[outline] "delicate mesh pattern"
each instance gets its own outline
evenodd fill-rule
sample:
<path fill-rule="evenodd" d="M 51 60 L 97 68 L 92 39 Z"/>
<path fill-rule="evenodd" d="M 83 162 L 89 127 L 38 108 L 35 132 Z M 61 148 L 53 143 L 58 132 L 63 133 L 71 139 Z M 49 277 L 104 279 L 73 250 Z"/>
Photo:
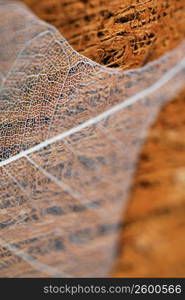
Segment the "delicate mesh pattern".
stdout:
<path fill-rule="evenodd" d="M 2 75 L 0 97 L 0 138 L 1 160 L 0 165 L 1 229 L 0 240 L 2 261 L 0 267 L 0 275 L 16 277 L 25 276 L 104 276 L 110 269 L 115 252 L 122 214 L 139 152 L 149 128 L 161 106 L 172 98 L 184 85 L 185 60 L 184 55 L 185 46 L 182 42 L 177 48 L 153 62 L 138 70 L 122 71 L 103 67 L 76 52 L 55 28 L 39 20 L 20 3 L 0 0 L 0 20 L 6 20 L 6 25 L 1 26 L 0 70 Z M 172 84 L 175 78 L 177 84 Z M 8 33 L 10 38 L 6 39 Z"/>

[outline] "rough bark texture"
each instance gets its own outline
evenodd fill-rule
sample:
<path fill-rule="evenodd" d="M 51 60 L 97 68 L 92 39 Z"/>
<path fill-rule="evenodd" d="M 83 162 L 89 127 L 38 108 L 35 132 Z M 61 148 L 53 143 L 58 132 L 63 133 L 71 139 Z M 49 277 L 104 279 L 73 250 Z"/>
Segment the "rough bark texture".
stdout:
<path fill-rule="evenodd" d="M 185 28 L 184 24 L 185 14 L 185 0 L 149 0 L 145 1 L 135 0 L 75 0 L 24 0 L 38 16 L 57 27 L 63 35 L 75 49 L 84 55 L 102 64 L 112 67 L 130 68 L 142 66 L 148 62 L 155 59 L 179 43 L 185 35 Z"/>
<path fill-rule="evenodd" d="M 185 133 L 184 129 L 185 119 L 184 111 L 185 99 L 185 92 L 183 92 L 164 108 L 155 124 L 143 149 L 132 193 L 127 210 L 126 220 L 121 238 L 119 257 L 113 275 L 117 276 L 185 276 L 185 254 L 184 250 L 185 242 L 184 238 L 185 234 L 185 198 L 184 194 L 185 184 Z M 126 1 L 116 0 L 108 1 L 88 0 L 84 1 L 50 0 L 24 0 L 41 18 L 55 25 L 62 33 L 76 50 L 96 61 L 109 66 L 119 67 L 126 69 L 141 66 L 167 52 L 181 41 L 185 35 L 185 1 L 144 1 Z"/>

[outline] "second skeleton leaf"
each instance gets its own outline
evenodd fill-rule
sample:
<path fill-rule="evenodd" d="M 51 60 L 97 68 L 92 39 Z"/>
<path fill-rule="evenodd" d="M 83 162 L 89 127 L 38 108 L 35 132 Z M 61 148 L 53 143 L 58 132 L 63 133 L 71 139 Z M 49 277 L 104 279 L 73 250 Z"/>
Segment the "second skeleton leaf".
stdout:
<path fill-rule="evenodd" d="M 124 69 L 128 69 L 140 67 L 164 54 L 176 46 L 184 39 L 185 33 L 184 18 L 185 20 L 185 0 L 151 0 L 144 1 L 132 0 L 114 0 L 110 1 L 100 0 L 77 1 L 59 0 L 23 0 L 40 18 L 55 26 L 76 50 L 82 54 L 103 65 Z"/>

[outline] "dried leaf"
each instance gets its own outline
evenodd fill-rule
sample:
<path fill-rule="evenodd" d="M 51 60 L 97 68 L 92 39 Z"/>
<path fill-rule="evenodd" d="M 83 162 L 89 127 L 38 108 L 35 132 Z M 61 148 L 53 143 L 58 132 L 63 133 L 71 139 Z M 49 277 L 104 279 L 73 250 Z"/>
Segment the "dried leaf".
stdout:
<path fill-rule="evenodd" d="M 0 149 L 1 160 L 0 165 L 1 233 L 0 237 L 1 251 L 0 276 L 5 277 L 51 276 L 56 277 L 74 277 L 105 276 L 110 270 L 116 250 L 122 218 L 139 153 L 149 129 L 161 107 L 175 96 L 185 83 L 185 43 L 181 43 L 178 47 L 151 63 L 137 70 L 123 71 L 102 66 L 81 55 L 75 51 L 54 27 L 38 19 L 20 2 L 0 0 L 0 72 L 1 76 L 0 103 Z"/>

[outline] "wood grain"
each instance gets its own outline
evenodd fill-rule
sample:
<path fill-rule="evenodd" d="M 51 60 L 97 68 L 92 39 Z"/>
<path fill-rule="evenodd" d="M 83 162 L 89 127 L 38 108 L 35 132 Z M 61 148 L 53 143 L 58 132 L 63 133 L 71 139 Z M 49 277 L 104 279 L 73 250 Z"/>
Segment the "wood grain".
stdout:
<path fill-rule="evenodd" d="M 174 277 L 185 276 L 185 253 L 184 249 L 185 245 L 185 175 L 185 132 L 184 128 L 185 120 L 184 110 L 185 102 L 185 91 L 183 91 L 173 101 L 164 107 L 151 131 L 147 141 L 142 151 L 135 180 L 134 179 L 133 190 L 128 205 L 125 223 L 120 241 L 120 250 L 119 255 L 113 275 L 123 277 L 146 276 L 163 277 Z"/>

